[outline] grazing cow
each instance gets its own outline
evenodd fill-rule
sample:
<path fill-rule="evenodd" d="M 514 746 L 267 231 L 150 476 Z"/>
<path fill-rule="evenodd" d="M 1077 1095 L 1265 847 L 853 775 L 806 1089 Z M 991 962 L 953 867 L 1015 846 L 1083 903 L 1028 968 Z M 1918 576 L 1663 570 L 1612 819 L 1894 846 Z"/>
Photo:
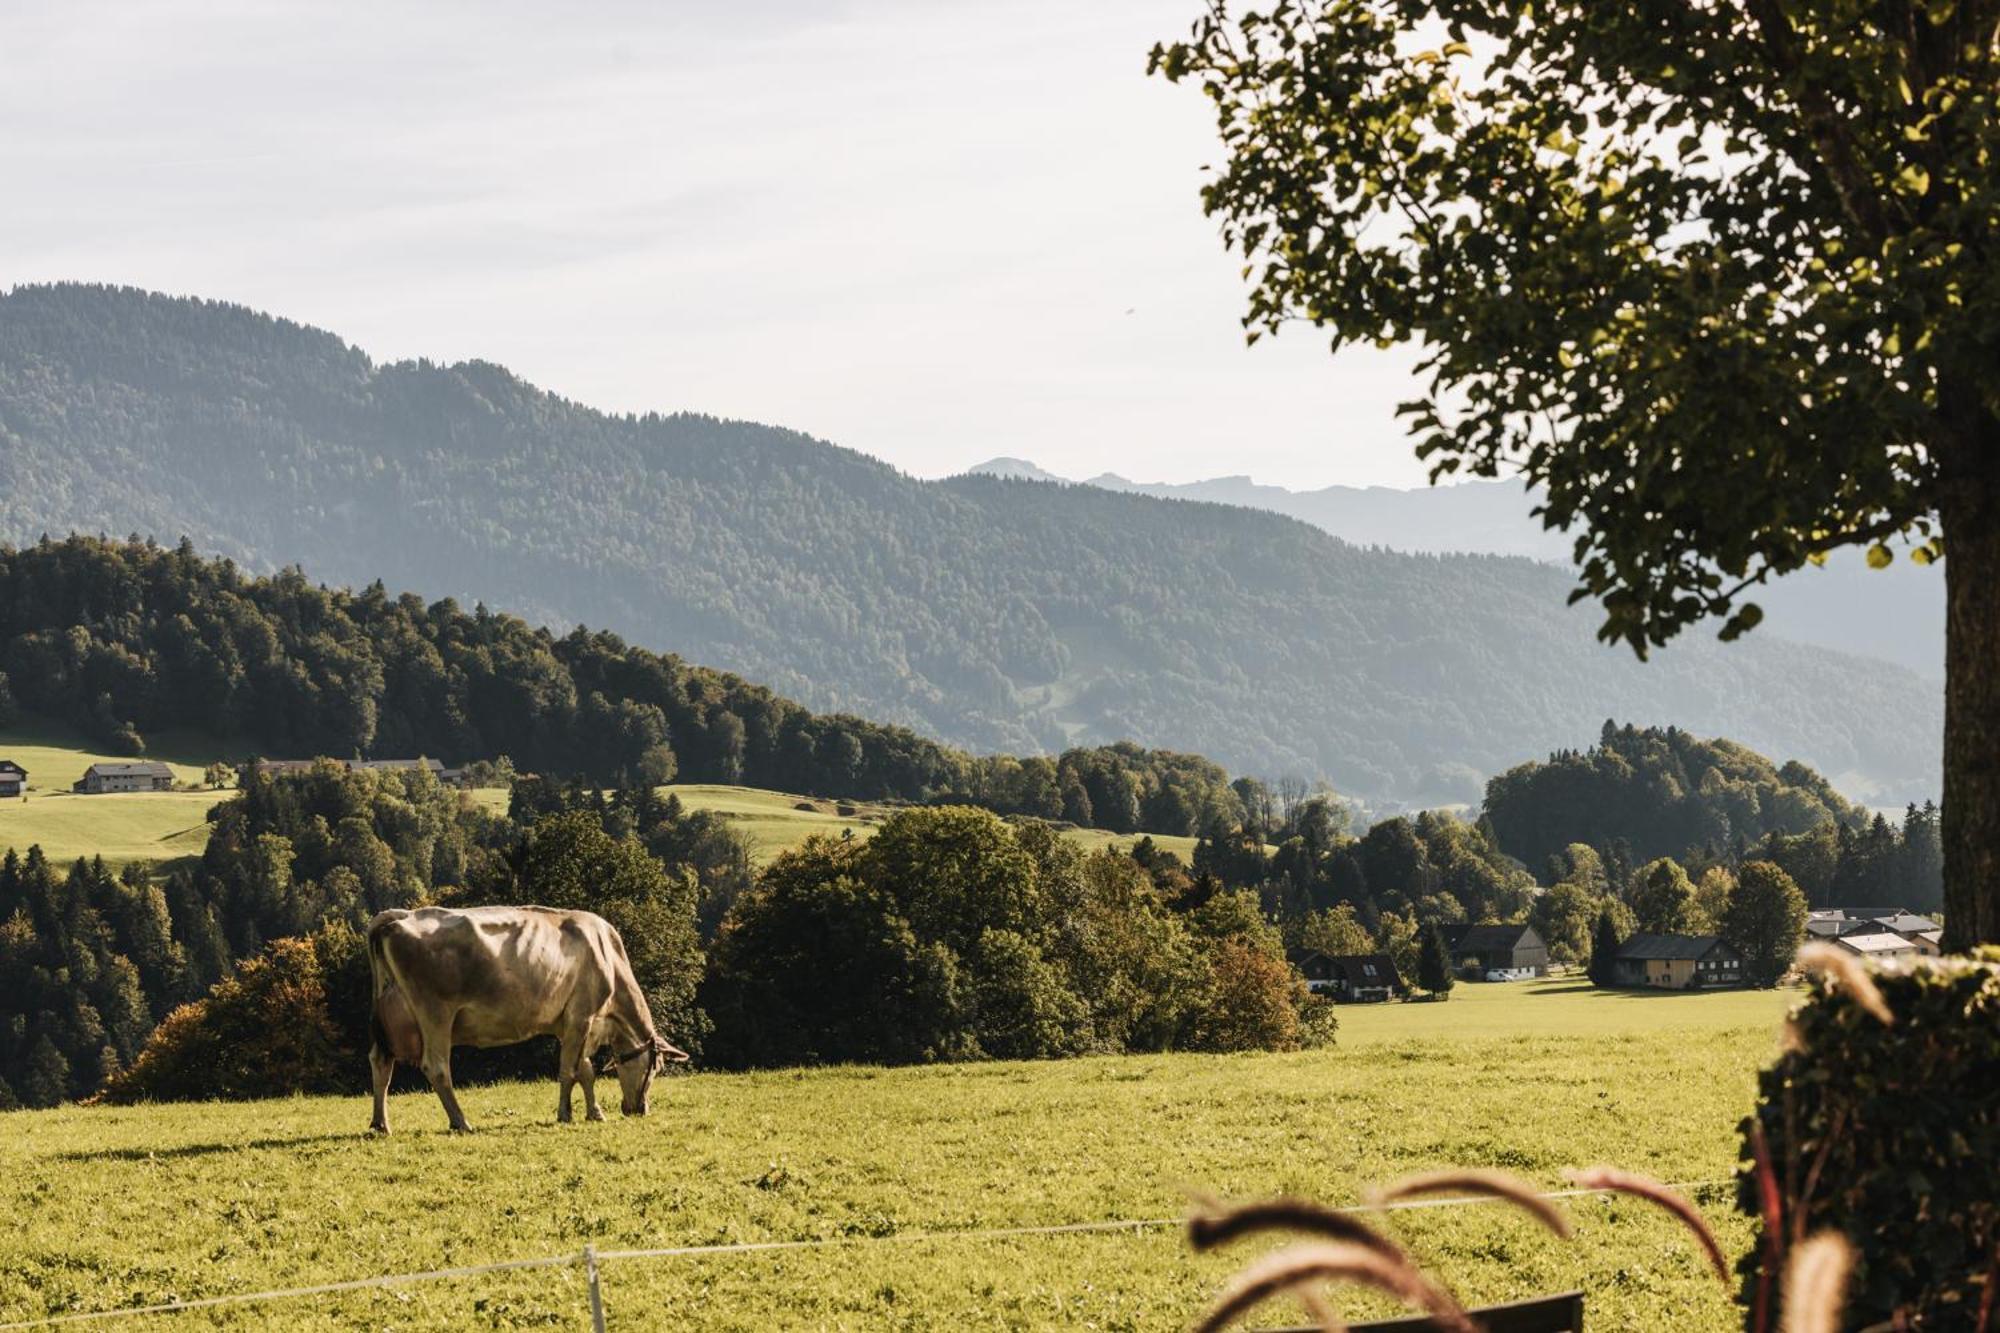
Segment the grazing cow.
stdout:
<path fill-rule="evenodd" d="M 385 911 L 367 929 L 373 988 L 371 1062 L 374 1102 L 372 1130 L 387 1134 L 386 1094 L 397 1060 L 420 1067 L 443 1105 L 453 1131 L 469 1129 L 451 1087 L 450 1056 L 453 1045 L 499 1046 L 549 1034 L 560 1039 L 558 1120 L 570 1122 L 573 1084 L 582 1083 L 588 1120 L 603 1120 L 594 1093 L 593 1055 L 610 1046 L 621 1087 L 621 1110 L 628 1115 L 646 1115 L 651 1080 L 663 1063 L 687 1061 L 688 1056 L 657 1035 L 646 999 L 635 981 L 620 935 L 606 920 L 590 912 L 526 906 Z"/>

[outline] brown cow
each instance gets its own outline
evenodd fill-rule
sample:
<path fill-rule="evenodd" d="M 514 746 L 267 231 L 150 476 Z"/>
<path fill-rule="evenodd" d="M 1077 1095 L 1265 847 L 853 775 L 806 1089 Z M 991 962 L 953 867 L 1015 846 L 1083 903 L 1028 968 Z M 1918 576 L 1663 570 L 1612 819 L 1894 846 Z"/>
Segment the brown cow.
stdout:
<path fill-rule="evenodd" d="M 420 1067 L 436 1091 L 454 1131 L 469 1129 L 451 1086 L 450 1055 L 453 1045 L 500 1046 L 547 1034 L 560 1039 L 558 1121 L 570 1122 L 573 1085 L 583 1086 L 587 1120 L 604 1119 L 595 1099 L 593 1055 L 609 1045 L 621 1084 L 621 1110 L 628 1115 L 646 1115 L 651 1079 L 664 1063 L 689 1057 L 659 1036 L 617 930 L 592 912 L 524 906 L 385 911 L 367 929 L 374 995 L 370 1058 L 374 1098 L 373 1131 L 387 1133 L 386 1094 L 397 1060 Z"/>

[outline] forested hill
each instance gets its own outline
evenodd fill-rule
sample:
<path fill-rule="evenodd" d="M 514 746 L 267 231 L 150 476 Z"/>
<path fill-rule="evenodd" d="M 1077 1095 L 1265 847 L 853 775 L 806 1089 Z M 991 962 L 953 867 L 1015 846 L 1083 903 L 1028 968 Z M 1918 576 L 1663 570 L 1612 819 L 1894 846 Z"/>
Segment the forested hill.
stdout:
<path fill-rule="evenodd" d="M 794 432 L 692 416 L 611 417 L 545 394 L 491 364 L 375 363 L 334 336 L 234 307 L 96 286 L 21 287 L 0 298 L 0 540 L 76 531 L 180 537 L 260 571 L 296 562 L 319 578 L 361 586 L 373 580 L 486 603 L 561 627 L 583 622 L 757 680 L 822 710 L 845 710 L 980 749 L 1028 751 L 1120 738 L 1204 753 L 1239 771 L 1323 776 L 1357 796 L 1408 800 L 1477 799 L 1483 774 L 1594 733 L 1605 716 L 1658 718 L 1811 763 L 1857 794 L 1892 800 L 1935 792 L 1942 710 L 1936 690 L 1905 673 L 1760 636 L 1727 648 L 1694 634 L 1642 665 L 1594 642 L 1590 609 L 1565 610 L 1566 575 L 1521 559 L 1403 555 L 1349 546 L 1297 521 L 1241 509 L 982 477 L 931 484 Z"/>

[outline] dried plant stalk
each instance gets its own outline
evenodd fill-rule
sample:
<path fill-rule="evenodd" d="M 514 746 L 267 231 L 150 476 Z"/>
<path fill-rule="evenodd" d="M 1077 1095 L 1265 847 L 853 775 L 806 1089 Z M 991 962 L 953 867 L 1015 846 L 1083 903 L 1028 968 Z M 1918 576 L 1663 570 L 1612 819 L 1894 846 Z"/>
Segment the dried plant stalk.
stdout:
<path fill-rule="evenodd" d="M 1835 945 L 1822 942 L 1812 942 L 1801 948 L 1796 956 L 1799 969 L 1838 981 L 1856 1004 L 1886 1026 L 1893 1026 L 1895 1018 L 1870 973 L 1858 958 Z"/>
<path fill-rule="evenodd" d="M 1684 1196 L 1655 1180 L 1608 1166 L 1601 1165 L 1585 1169 L 1565 1171 L 1565 1177 L 1581 1188 L 1626 1194 L 1646 1200 L 1674 1215 L 1699 1241 L 1718 1279 L 1726 1286 L 1731 1285 L 1728 1264 L 1717 1238 L 1697 1208 Z"/>
<path fill-rule="evenodd" d="M 1378 1251 L 1363 1246 L 1337 1242 L 1307 1242 L 1267 1256 L 1242 1271 L 1196 1328 L 1199 1333 L 1216 1333 L 1272 1297 L 1322 1282 L 1345 1282 L 1375 1288 L 1431 1315 L 1441 1326 L 1455 1333 L 1478 1333 L 1456 1300 L 1409 1262 L 1395 1262 Z"/>
<path fill-rule="evenodd" d="M 1198 1251 L 1207 1251 L 1240 1238 L 1269 1231 L 1292 1231 L 1373 1249 L 1394 1261 L 1407 1263 L 1407 1256 L 1400 1246 L 1353 1215 L 1307 1200 L 1289 1197 L 1257 1201 L 1225 1209 L 1214 1207 L 1190 1216 L 1188 1223 L 1189 1244 Z"/>
<path fill-rule="evenodd" d="M 1560 1238 L 1568 1239 L 1572 1232 L 1566 1216 L 1548 1200 L 1540 1196 L 1532 1185 L 1518 1177 L 1502 1171 L 1466 1169 L 1439 1171 L 1408 1176 L 1372 1191 L 1370 1198 L 1377 1205 L 1420 1196 L 1443 1195 L 1466 1195 L 1507 1202 L 1523 1210 Z"/>
<path fill-rule="evenodd" d="M 1840 1317 L 1845 1303 L 1846 1289 L 1854 1258 L 1853 1248 L 1843 1235 L 1822 1230 L 1793 1248 L 1785 1270 L 1783 1333 L 1838 1333 Z"/>

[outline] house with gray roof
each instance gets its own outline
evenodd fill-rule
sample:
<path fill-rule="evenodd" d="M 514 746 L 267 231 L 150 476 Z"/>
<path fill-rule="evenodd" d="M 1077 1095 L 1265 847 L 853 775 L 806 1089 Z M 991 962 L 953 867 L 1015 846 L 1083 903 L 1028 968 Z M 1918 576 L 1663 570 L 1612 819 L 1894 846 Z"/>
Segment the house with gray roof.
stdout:
<path fill-rule="evenodd" d="M 24 797 L 28 775 L 26 770 L 12 760 L 0 759 L 0 798 Z"/>
<path fill-rule="evenodd" d="M 164 791 L 171 790 L 174 780 L 173 772 L 165 763 L 154 761 L 134 761 L 130 762 L 102 762 L 92 764 L 72 787 L 75 792 L 89 794 Z"/>
<path fill-rule="evenodd" d="M 1741 954 L 1717 936 L 1639 932 L 1622 943 L 1613 958 L 1612 979 L 1616 985 L 1688 990 L 1743 986 L 1747 980 Z"/>

